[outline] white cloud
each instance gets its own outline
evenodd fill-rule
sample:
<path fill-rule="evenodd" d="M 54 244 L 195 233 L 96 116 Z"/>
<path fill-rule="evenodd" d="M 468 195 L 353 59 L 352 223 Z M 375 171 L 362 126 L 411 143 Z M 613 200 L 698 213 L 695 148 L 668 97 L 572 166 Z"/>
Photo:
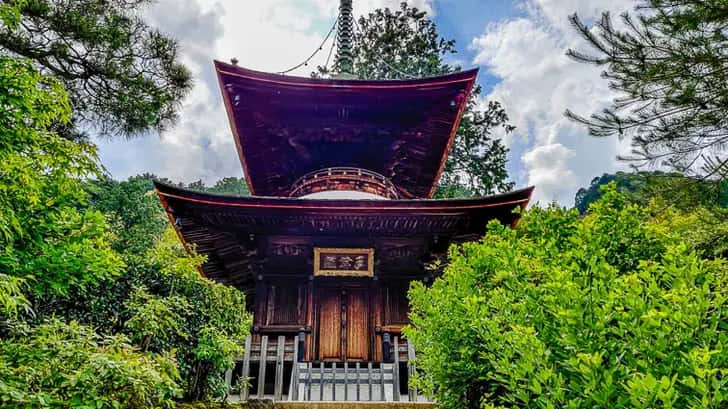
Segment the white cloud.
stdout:
<path fill-rule="evenodd" d="M 178 126 L 161 136 L 151 135 L 131 141 L 101 141 L 100 146 L 101 159 L 116 179 L 148 171 L 175 180 L 188 182 L 199 179 L 211 183 L 225 176 L 242 176 L 242 171 L 229 127 L 212 64 L 213 59 L 227 60 L 236 57 L 242 66 L 265 71 L 281 71 L 303 60 L 320 44 L 336 16 L 338 2 L 334 0 L 160 0 L 148 12 L 151 23 L 179 39 L 183 60 L 193 72 L 196 84 L 191 94 L 184 102 Z M 565 17 L 576 10 L 583 18 L 594 19 L 605 8 L 616 13 L 629 7 L 632 0 L 525 0 L 522 15 L 490 25 L 471 45 L 477 52 L 476 63 L 482 65 L 501 80 L 487 97 L 503 102 L 512 120 L 519 128 L 505 139 L 521 157 L 511 159 L 518 162 L 519 174 L 512 175 L 520 184 L 536 184 L 536 200 L 571 204 L 576 189 L 587 184 L 596 175 L 617 169 L 616 155 L 624 145 L 612 139 L 598 140 L 587 136 L 583 128 L 565 119 L 562 114 L 567 107 L 584 114 L 594 112 L 610 100 L 610 93 L 596 68 L 570 61 L 564 54 L 565 49 L 582 45 Z M 355 14 L 363 14 L 381 6 L 398 7 L 399 0 L 355 0 Z M 310 64 L 290 74 L 307 76 L 316 65 L 324 62 L 327 52 L 321 52 Z M 434 0 L 418 0 L 412 4 L 434 13 Z"/>
<path fill-rule="evenodd" d="M 235 57 L 243 67 L 272 72 L 282 71 L 304 60 L 319 46 L 336 18 L 338 1 L 334 0 L 159 0 L 146 13 L 151 24 L 179 39 L 182 60 L 192 72 L 195 82 L 194 88 L 183 104 L 178 125 L 163 135 L 149 135 L 132 141 L 114 140 L 98 141 L 101 159 L 113 177 L 120 179 L 147 171 L 177 181 L 187 182 L 200 179 L 210 184 L 224 176 L 242 176 L 242 171 L 224 109 L 212 63 L 213 59 L 227 61 Z M 398 7 L 400 0 L 355 0 L 355 14 L 363 14 L 381 6 Z M 331 42 L 324 52 L 320 52 L 308 65 L 293 71 L 290 75 L 308 76 L 316 66 L 324 64 Z M 433 0 L 418 0 L 410 3 L 433 13 Z"/>
<path fill-rule="evenodd" d="M 612 172 L 622 167 L 615 157 L 626 149 L 626 143 L 613 139 L 598 139 L 588 136 L 584 128 L 564 118 L 563 113 L 567 108 L 586 115 L 600 110 L 611 100 L 612 94 L 605 81 L 599 78 L 599 68 L 571 61 L 564 53 L 569 48 L 587 49 L 585 43 L 570 25 L 566 17 L 576 11 L 583 19 L 592 20 L 599 17 L 602 11 L 609 10 L 615 15 L 634 6 L 633 0 L 527 0 L 524 4 L 524 16 L 505 20 L 487 27 L 483 35 L 473 40 L 472 47 L 477 53 L 475 63 L 483 66 L 500 80 L 486 98 L 501 101 L 518 130 L 504 138 L 508 145 L 526 145 L 522 156 L 510 160 L 520 160 L 524 169 L 522 174 L 515 176 L 519 183 L 537 186 L 533 198 L 543 203 L 554 200 L 564 205 L 573 204 L 574 194 L 579 187 L 587 185 L 593 177 L 605 172 Z"/>

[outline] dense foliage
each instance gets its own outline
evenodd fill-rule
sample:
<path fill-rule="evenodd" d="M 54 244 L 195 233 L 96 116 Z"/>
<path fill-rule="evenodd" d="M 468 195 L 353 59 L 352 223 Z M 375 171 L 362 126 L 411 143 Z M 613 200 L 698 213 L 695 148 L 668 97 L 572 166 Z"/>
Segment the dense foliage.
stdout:
<path fill-rule="evenodd" d="M 73 323 L 68 324 L 52 319 L 31 328 L 16 320 L 32 317 L 38 306 L 54 298 L 63 298 L 73 291 L 80 292 L 110 282 L 121 274 L 125 264 L 109 245 L 113 237 L 102 213 L 85 208 L 86 196 L 82 188 L 81 178 L 99 174 L 94 147 L 83 143 L 71 143 L 50 130 L 52 124 L 70 120 L 70 106 L 60 82 L 37 72 L 29 61 L 0 56 L 0 192 L 0 215 L 2 227 L 0 238 L 0 288 L 3 323 L 0 334 L 0 401 L 3 407 L 48 407 L 92 405 L 96 407 L 144 407 L 165 405 L 177 392 L 177 369 L 169 355 L 141 354 L 122 336 L 102 337 L 89 328 Z"/>
<path fill-rule="evenodd" d="M 79 178 L 98 175 L 95 147 L 85 143 L 73 143 L 59 137 L 49 129 L 53 123 L 69 120 L 70 106 L 60 83 L 35 71 L 29 62 L 0 56 L 0 176 L 0 272 L 34 280 L 33 292 L 48 294 L 66 294 L 71 286 L 84 287 L 118 275 L 122 266 L 121 260 L 109 247 L 110 232 L 101 213 L 83 209 L 85 198 Z"/>
<path fill-rule="evenodd" d="M 73 142 L 58 135 L 52 129 L 71 120 L 71 105 L 60 81 L 40 73 L 29 60 L 0 56 L 0 405 L 4 407 L 148 407 L 171 406 L 175 398 L 199 399 L 225 396 L 222 373 L 231 366 L 249 330 L 250 319 L 242 292 L 201 278 L 198 269 L 202 259 L 187 254 L 167 222 L 156 197 L 150 194 L 148 177 L 131 178 L 128 182 L 116 182 L 102 178 L 94 146 L 83 141 Z M 229 181 L 220 186 L 235 185 Z"/>
<path fill-rule="evenodd" d="M 441 75 L 460 70 L 460 67 L 450 65 L 444 61 L 446 57 L 456 53 L 455 40 L 442 38 L 439 34 L 435 23 L 428 18 L 425 12 L 409 6 L 404 1 L 398 10 L 378 9 L 357 20 L 353 46 L 354 61 L 353 70 L 357 78 L 382 80 L 417 78 Z M 481 106 L 480 87 L 476 86 L 472 92 L 445 165 L 436 197 L 460 197 L 481 196 L 513 189 L 513 183 L 508 181 L 506 166 L 508 150 L 498 138 L 493 136 L 493 132 L 499 128 L 505 133 L 515 129 L 509 123 L 504 108 L 496 101 L 489 101 L 485 106 Z M 325 67 L 319 67 L 315 75 L 327 75 L 331 72 Z"/>
<path fill-rule="evenodd" d="M 634 154 L 630 159 L 635 160 L 637 165 L 654 164 L 665 166 L 685 175 L 725 179 L 728 175 L 728 126 L 725 120 L 728 113 L 728 2 L 721 0 L 639 0 L 634 14 L 622 14 L 620 24 L 615 24 L 609 14 L 605 14 L 590 28 L 574 14 L 571 21 L 580 34 L 591 45 L 591 52 L 570 50 L 568 54 L 576 60 L 605 67 L 603 75 L 618 94 L 609 108 L 588 118 L 566 112 L 570 117 L 589 126 L 590 133 L 597 136 L 619 135 L 631 138 Z"/>
<path fill-rule="evenodd" d="M 172 407 L 172 398 L 180 395 L 178 371 L 171 356 L 140 353 L 124 335 L 101 336 L 88 327 L 74 323 L 66 324 L 58 320 L 52 320 L 36 327 L 15 329 L 11 337 L 0 342 L 0 400 L 3 408 L 39 408 L 78 407 L 111 408 L 123 407 L 132 408 Z"/>
<path fill-rule="evenodd" d="M 586 213 L 590 205 L 598 200 L 602 197 L 602 187 L 611 183 L 615 185 L 620 192 L 625 193 L 633 192 L 639 189 L 641 183 L 644 179 L 637 174 L 618 172 L 614 174 L 606 174 L 593 178 L 589 186 L 581 188 L 576 192 L 574 206 L 582 215 Z"/>
<path fill-rule="evenodd" d="M 634 202 L 646 205 L 652 197 L 661 196 L 667 199 L 672 204 L 682 209 L 689 209 L 697 204 L 706 207 L 728 207 L 728 180 L 706 180 L 695 178 L 688 178 L 676 173 L 654 172 L 637 172 L 633 173 L 619 172 L 612 174 L 606 174 L 593 178 L 589 186 L 579 189 L 575 196 L 575 207 L 581 214 L 585 214 L 590 204 L 602 197 L 602 187 L 610 183 L 615 183 L 619 191 L 625 194 Z"/>
<path fill-rule="evenodd" d="M 106 135 L 131 136 L 168 127 L 175 120 L 177 110 L 182 98 L 191 88 L 191 77 L 185 67 L 180 64 L 175 40 L 148 26 L 140 16 L 151 0 L 7 0 L 0 3 L 5 19 L 0 20 L 0 54 L 26 57 L 44 73 L 53 75 L 64 84 L 70 94 L 74 120 L 81 120 L 84 127 Z M 79 129 L 66 125 L 57 127 L 66 136 L 77 135 Z"/>
<path fill-rule="evenodd" d="M 728 263 L 695 246 L 698 241 L 684 234 L 688 231 L 698 232 L 685 221 L 695 222 L 690 213 L 661 209 L 654 218 L 655 208 L 631 204 L 611 186 L 602 199 L 594 203 L 583 219 L 576 210 L 532 208 L 514 230 L 492 223 L 483 241 L 451 248 L 449 265 L 429 289 L 417 282 L 410 291 L 413 327 L 405 332 L 418 350 L 419 385 L 433 394 L 444 408 L 580 408 L 591 407 L 628 408 L 722 408 L 728 403 L 728 304 Z"/>
<path fill-rule="evenodd" d="M 189 189 L 210 193 L 233 196 L 249 196 L 250 194 L 246 180 L 244 178 L 228 177 L 224 177 L 211 186 L 207 186 L 200 180 L 191 183 L 186 186 Z"/>
<path fill-rule="evenodd" d="M 71 299 L 58 299 L 42 308 L 42 315 L 63 314 L 107 332 L 124 332 L 143 350 L 159 353 L 175 349 L 186 400 L 221 398 L 227 393 L 222 383 L 224 370 L 231 366 L 233 358 L 242 353 L 241 347 L 249 331 L 250 315 L 246 312 L 244 295 L 233 288 L 215 283 L 201 277 L 198 270 L 203 258 L 188 256 L 162 209 L 159 200 L 152 190 L 151 175 L 141 175 L 121 182 L 108 179 L 88 182 L 85 187 L 92 192 L 90 207 L 101 211 L 121 230 L 113 244 L 128 266 L 118 279 L 76 295 Z M 229 181 L 214 186 L 236 185 Z M 213 189 L 202 184 L 198 184 L 201 189 Z"/>
<path fill-rule="evenodd" d="M 675 173 L 654 172 L 646 172 L 606 174 L 593 179 L 589 187 L 580 189 L 575 195 L 575 207 L 581 214 L 585 214 L 590 205 L 602 197 L 604 186 L 612 182 L 629 203 L 652 207 L 654 211 L 654 221 L 663 221 L 672 225 L 672 229 L 679 229 L 683 238 L 690 241 L 694 247 L 708 255 L 728 258 L 728 180 L 709 180 L 688 177 Z"/>

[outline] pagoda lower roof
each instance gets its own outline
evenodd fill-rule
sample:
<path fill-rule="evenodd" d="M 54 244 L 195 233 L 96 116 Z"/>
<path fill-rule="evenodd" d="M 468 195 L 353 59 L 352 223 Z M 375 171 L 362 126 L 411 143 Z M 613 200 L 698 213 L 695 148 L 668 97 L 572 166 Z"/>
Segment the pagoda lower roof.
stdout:
<path fill-rule="evenodd" d="M 374 200 L 366 199 L 346 200 L 258 197 L 233 197 L 196 192 L 161 183 L 155 182 L 156 190 L 169 217 L 187 248 L 194 247 L 197 252 L 208 257 L 202 268 L 204 276 L 249 291 L 254 284 L 255 268 L 271 256 L 271 244 L 274 239 L 302 249 L 295 252 L 302 260 L 291 265 L 303 266 L 315 246 L 355 247 L 359 246 L 376 247 L 375 254 L 384 253 L 383 243 L 416 242 L 420 247 L 413 259 L 426 260 L 432 250 L 427 243 L 437 242 L 446 246 L 447 242 L 474 239 L 484 234 L 488 221 L 495 219 L 506 225 L 514 225 L 520 216 L 513 209 L 526 207 L 532 192 L 532 187 L 492 196 L 471 199 Z"/>
<path fill-rule="evenodd" d="M 371 81 L 320 79 L 286 76 L 255 71 L 216 61 L 215 65 L 228 116 L 250 191 L 254 195 L 288 197 L 294 183 L 301 177 L 311 172 L 332 167 L 355 167 L 379 173 L 390 180 L 403 198 L 427 198 L 432 196 L 477 74 L 477 69 L 459 72 L 443 76 L 410 80 Z"/>

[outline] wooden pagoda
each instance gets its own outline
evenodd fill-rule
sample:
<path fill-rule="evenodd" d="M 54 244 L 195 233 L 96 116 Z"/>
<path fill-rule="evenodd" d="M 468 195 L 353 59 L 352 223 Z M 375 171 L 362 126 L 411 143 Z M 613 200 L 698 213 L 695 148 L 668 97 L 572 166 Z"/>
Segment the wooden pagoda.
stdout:
<path fill-rule="evenodd" d="M 526 207 L 532 188 L 482 198 L 436 200 L 432 198 L 478 70 L 463 71 L 439 77 L 412 80 L 370 81 L 351 79 L 313 79 L 263 73 L 216 61 L 215 67 L 237 149 L 252 197 L 233 197 L 203 194 L 156 182 L 156 190 L 184 245 L 208 257 L 201 270 L 207 278 L 236 287 L 246 293 L 248 306 L 255 319 L 240 366 L 229 378 L 249 377 L 251 387 L 241 388 L 242 399 L 251 396 L 298 400 L 417 400 L 406 384 L 414 352 L 401 337 L 402 327 L 408 323 L 407 289 L 411 280 L 433 280 L 425 265 L 443 256 L 451 243 L 474 240 L 483 235 L 488 221 L 494 219 L 511 226 L 519 218 L 513 209 Z M 342 1 L 342 14 L 346 15 L 351 2 Z"/>

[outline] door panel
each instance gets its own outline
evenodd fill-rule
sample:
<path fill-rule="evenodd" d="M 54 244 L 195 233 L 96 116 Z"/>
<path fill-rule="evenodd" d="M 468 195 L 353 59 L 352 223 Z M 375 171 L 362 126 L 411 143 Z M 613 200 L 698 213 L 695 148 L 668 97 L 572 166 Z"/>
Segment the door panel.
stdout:
<path fill-rule="evenodd" d="M 369 311 L 367 291 L 357 291 L 351 290 L 347 292 L 346 298 L 347 302 L 346 309 L 347 318 L 346 323 L 346 350 L 347 360 L 369 360 Z"/>
<path fill-rule="evenodd" d="M 318 341 L 319 346 L 318 353 L 319 360 L 342 360 L 342 317 L 341 313 L 342 307 L 342 302 L 341 291 L 338 289 L 321 289 L 319 298 Z"/>

